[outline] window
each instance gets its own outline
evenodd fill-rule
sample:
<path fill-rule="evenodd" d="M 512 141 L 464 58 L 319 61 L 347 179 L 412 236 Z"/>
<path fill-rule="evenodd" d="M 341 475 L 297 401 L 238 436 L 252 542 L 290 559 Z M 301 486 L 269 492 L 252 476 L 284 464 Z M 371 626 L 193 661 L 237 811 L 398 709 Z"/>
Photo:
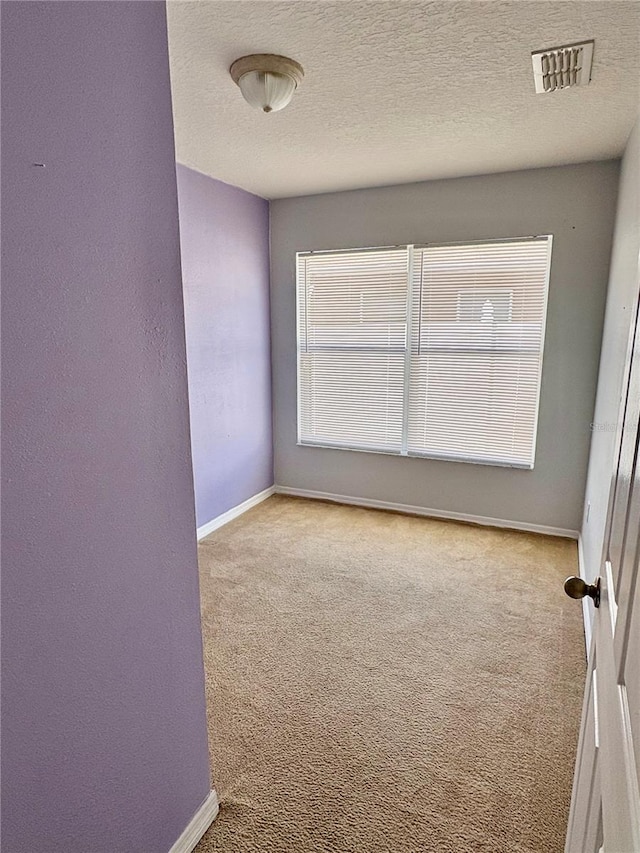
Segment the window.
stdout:
<path fill-rule="evenodd" d="M 298 336 L 298 439 L 300 444 L 391 453 L 528 468 L 533 468 L 552 237 L 548 236 L 460 245 L 414 246 L 297 254 Z"/>

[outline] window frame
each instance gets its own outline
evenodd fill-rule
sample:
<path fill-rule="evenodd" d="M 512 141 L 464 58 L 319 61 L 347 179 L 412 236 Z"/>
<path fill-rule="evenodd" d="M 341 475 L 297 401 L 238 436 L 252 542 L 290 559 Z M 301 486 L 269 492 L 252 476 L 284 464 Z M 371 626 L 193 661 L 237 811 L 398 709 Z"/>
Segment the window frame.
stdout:
<path fill-rule="evenodd" d="M 546 234 L 445 242 L 435 242 L 366 247 L 297 251 L 295 263 L 296 322 L 296 418 L 297 446 L 387 455 L 403 458 L 427 459 L 523 470 L 534 470 L 538 436 L 540 403 L 546 339 L 546 331 L 553 245 L 553 234 Z M 411 331 L 413 319 L 413 267 L 415 250 L 464 246 L 522 243 L 545 241 L 548 245 L 543 295 L 539 352 L 540 356 L 536 379 L 536 399 L 533 423 L 534 427 L 531 451 L 531 463 L 519 463 L 512 460 L 486 459 L 464 454 L 409 450 L 408 443 L 411 352 Z M 404 346 L 395 351 L 404 355 L 402 429 L 401 447 L 399 451 L 381 448 L 363 447 L 328 441 L 311 441 L 302 439 L 301 382 L 301 355 L 304 346 L 301 340 L 300 269 L 301 262 L 308 257 L 322 255 L 356 254 L 360 252 L 389 251 L 396 249 L 407 249 L 407 302 Z M 354 347 L 334 347 L 336 351 L 353 351 Z M 304 295 L 306 300 L 307 289 L 305 284 Z M 460 289 L 474 290 L 464 286 Z"/>

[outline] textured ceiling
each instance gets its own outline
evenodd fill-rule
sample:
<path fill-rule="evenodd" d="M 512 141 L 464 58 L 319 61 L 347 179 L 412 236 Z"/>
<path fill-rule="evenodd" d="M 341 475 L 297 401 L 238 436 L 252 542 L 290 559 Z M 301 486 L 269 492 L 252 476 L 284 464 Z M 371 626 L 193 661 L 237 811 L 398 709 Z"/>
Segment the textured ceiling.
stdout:
<path fill-rule="evenodd" d="M 568 2 L 516 0 L 415 2 L 402 0 L 396 2 L 241 0 L 169 1 L 168 10 L 170 53 L 178 161 L 209 175 L 268 198 L 272 198 L 619 157 L 638 111 L 640 67 L 640 2 Z M 307 75 L 289 107 L 268 116 L 249 107 L 228 74 L 229 65 L 241 55 L 260 52 L 281 53 L 302 62 Z M 530 51 L 593 38 L 595 42 L 593 73 L 589 86 L 546 95 L 535 95 Z"/>

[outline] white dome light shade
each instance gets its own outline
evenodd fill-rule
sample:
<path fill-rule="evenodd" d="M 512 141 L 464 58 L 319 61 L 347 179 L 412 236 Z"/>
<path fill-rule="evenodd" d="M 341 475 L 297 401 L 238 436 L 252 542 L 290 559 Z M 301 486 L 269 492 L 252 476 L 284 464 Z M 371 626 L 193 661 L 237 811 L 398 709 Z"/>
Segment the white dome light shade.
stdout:
<path fill-rule="evenodd" d="M 279 111 L 289 104 L 297 87 L 303 79 L 304 73 L 300 64 L 286 57 L 268 54 L 256 54 L 243 57 L 235 61 L 229 69 L 231 76 L 239 87 L 245 100 L 253 107 L 266 113 Z"/>
<path fill-rule="evenodd" d="M 296 81 L 287 75 L 258 71 L 252 71 L 240 77 L 238 84 L 245 100 L 253 107 L 267 113 L 281 110 L 289 104 L 297 87 Z"/>

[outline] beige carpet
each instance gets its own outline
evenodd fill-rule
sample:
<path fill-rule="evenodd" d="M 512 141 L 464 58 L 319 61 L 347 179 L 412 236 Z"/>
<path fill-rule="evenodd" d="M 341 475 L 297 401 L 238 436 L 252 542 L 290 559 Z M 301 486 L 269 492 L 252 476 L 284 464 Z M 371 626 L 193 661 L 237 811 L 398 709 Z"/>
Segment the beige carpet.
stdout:
<path fill-rule="evenodd" d="M 314 851 L 342 853 L 480 853 L 562 853 L 567 818 L 585 669 L 580 603 L 567 599 L 561 584 L 576 569 L 576 543 L 565 540 L 276 496 L 208 537 L 199 548 L 213 781 L 222 801 L 219 817 L 198 846 L 197 853 L 304 853 Z"/>

